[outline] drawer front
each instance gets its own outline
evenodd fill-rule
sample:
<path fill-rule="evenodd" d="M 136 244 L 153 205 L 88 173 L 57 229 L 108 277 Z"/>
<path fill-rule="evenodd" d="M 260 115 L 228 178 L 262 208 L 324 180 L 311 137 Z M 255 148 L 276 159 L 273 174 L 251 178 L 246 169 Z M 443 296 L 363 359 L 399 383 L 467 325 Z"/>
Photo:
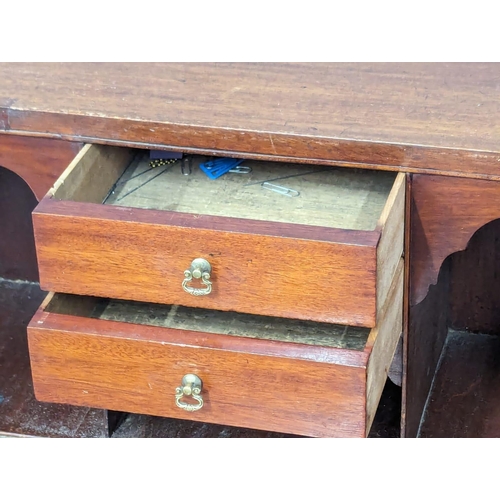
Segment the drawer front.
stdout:
<path fill-rule="evenodd" d="M 365 428 L 364 412 L 365 372 L 364 367 L 354 367 L 254 354 L 171 344 L 168 336 L 154 338 L 145 330 L 138 333 L 135 338 L 103 334 L 100 326 L 82 319 L 68 331 L 51 327 L 50 331 L 35 326 L 30 329 L 30 347 L 35 393 L 39 400 L 207 422 L 313 436 L 363 436 Z M 188 412 L 176 406 L 176 390 L 185 374 L 196 374 L 203 381 L 203 407 L 198 411 Z M 197 405 L 196 401 L 186 398 L 186 403 Z M 90 333 L 92 329 L 100 331 L 98 335 Z"/>
<path fill-rule="evenodd" d="M 191 214 L 98 204 L 119 174 L 119 166 L 124 159 L 105 148 L 101 156 L 93 149 L 85 151 L 34 212 L 33 217 L 41 287 L 48 291 L 205 308 L 371 327 L 375 326 L 381 307 L 384 302 L 403 248 L 404 175 L 398 175 L 376 230 L 364 231 Z M 182 286 L 192 260 L 203 258 L 210 264 L 211 291 L 206 295 L 193 295 Z M 186 287 L 208 290 L 201 280 L 193 279 Z M 89 151 L 101 161 L 93 161 L 87 166 Z"/>
<path fill-rule="evenodd" d="M 95 407 L 320 437 L 364 437 L 369 430 L 401 330 L 402 288 L 402 265 L 397 276 L 392 285 L 381 323 L 369 333 L 364 349 L 356 350 L 241 337 L 128 323 L 78 316 L 79 303 L 62 311 L 49 311 L 44 305 L 33 319 L 28 329 L 35 394 L 42 401 Z M 203 383 L 201 394 L 203 405 L 198 411 L 186 411 L 176 405 L 176 390 L 187 373 L 197 375 Z M 181 402 L 198 405 L 199 401 L 182 397 Z"/>
<path fill-rule="evenodd" d="M 241 233 L 236 222 L 234 231 L 171 226 L 162 212 L 156 217 L 149 211 L 130 211 L 118 219 L 113 208 L 88 206 L 77 215 L 61 202 L 50 208 L 50 213 L 42 213 L 43 205 L 34 216 L 34 220 L 41 285 L 43 289 L 58 292 L 197 307 L 338 323 L 373 326 L 376 318 L 376 236 L 370 235 L 359 245 Z M 212 292 L 208 295 L 194 296 L 183 290 L 184 273 L 195 258 L 205 258 L 211 265 Z M 193 287 L 205 288 L 200 281 L 193 280 Z"/>

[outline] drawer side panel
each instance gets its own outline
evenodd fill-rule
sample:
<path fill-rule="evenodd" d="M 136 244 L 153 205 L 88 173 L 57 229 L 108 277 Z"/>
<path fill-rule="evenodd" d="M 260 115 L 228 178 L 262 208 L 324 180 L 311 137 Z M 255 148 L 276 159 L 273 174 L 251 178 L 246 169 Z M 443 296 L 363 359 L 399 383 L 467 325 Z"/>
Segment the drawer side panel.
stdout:
<path fill-rule="evenodd" d="M 381 236 L 377 251 L 377 267 L 378 271 L 377 280 L 377 319 L 381 320 L 381 312 L 384 306 L 397 270 L 404 248 L 404 226 L 405 204 L 405 184 L 406 178 L 405 174 L 400 173 L 397 177 L 385 209 L 380 221 Z"/>

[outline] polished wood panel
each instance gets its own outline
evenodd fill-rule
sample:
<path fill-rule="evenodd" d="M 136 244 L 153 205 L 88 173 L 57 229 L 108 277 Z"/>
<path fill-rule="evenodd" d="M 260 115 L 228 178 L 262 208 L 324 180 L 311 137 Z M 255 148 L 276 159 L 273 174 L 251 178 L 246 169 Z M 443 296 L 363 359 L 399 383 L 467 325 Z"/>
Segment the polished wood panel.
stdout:
<path fill-rule="evenodd" d="M 262 438 L 293 437 L 282 434 L 174 419 L 160 418 L 134 414 L 129 416 L 123 421 L 118 420 L 113 412 L 108 412 L 108 424 L 111 428 L 109 434 L 106 422 L 106 414 L 103 410 L 37 402 L 34 398 L 26 337 L 26 325 L 43 298 L 44 294 L 36 284 L 18 283 L 3 281 L 0 286 L 0 436 L 80 437 L 85 438 L 97 437 L 134 438 L 188 438 L 192 437 L 217 438 Z M 400 391 L 388 381 L 369 437 L 398 437 L 398 428 L 400 405 Z"/>
<path fill-rule="evenodd" d="M 499 64 L 419 64 L 415 63 L 265 64 L 227 63 L 207 64 L 66 64 L 4 64 L 0 65 L 0 129 L 6 133 L 38 134 L 80 141 L 116 143 L 131 142 L 146 148 L 150 146 L 184 150 L 195 148 L 215 154 L 227 152 L 330 162 L 339 161 L 370 164 L 372 168 L 388 167 L 413 172 L 498 177 L 500 153 L 497 138 L 500 132 L 498 116 L 499 100 L 497 86 L 500 70 Z"/>
<path fill-rule="evenodd" d="M 44 290 L 158 303 L 175 303 L 190 307 L 198 307 L 364 326 L 374 326 L 376 319 L 376 255 L 377 233 L 367 233 L 364 243 L 358 238 L 357 244 L 341 244 L 313 240 L 323 238 L 323 232 L 310 227 L 311 239 L 287 238 L 259 233 L 247 234 L 240 232 L 245 221 L 229 218 L 226 227 L 210 229 L 210 220 L 194 215 L 185 216 L 187 223 L 183 225 L 181 217 L 165 212 L 44 200 L 33 213 L 41 285 Z M 192 260 L 199 257 L 207 259 L 212 267 L 213 290 L 210 295 L 196 297 L 185 292 L 181 285 Z M 205 228 L 193 229 L 191 222 L 208 222 Z"/>
<path fill-rule="evenodd" d="M 363 436 L 368 433 L 386 380 L 393 352 L 401 331 L 402 281 L 402 267 L 401 263 L 379 326 L 370 333 L 364 351 L 242 337 L 121 322 L 69 315 L 66 310 L 88 315 L 88 305 L 80 306 L 80 297 L 62 297 L 69 305 L 57 306 L 54 313 L 48 300 L 34 317 L 28 329 L 36 397 L 43 401 L 95 406 L 130 412 L 189 419 L 215 423 L 312 436 Z M 195 373 L 203 380 L 205 406 L 198 412 L 186 412 L 175 405 L 175 390 L 185 373 Z M 147 307 L 142 321 L 150 322 Z M 56 303 L 62 299 L 57 295 L 50 301 Z"/>
<path fill-rule="evenodd" d="M 183 331 L 175 340 L 168 330 L 85 318 L 37 313 L 29 329 L 30 348 L 36 396 L 40 400 L 98 407 L 230 425 L 316 436 L 361 436 L 365 433 L 364 401 L 365 371 L 361 360 L 361 366 L 344 366 L 333 363 L 293 358 L 288 345 L 281 349 L 282 353 L 266 354 L 268 342 Z M 175 405 L 175 392 L 184 374 L 195 372 L 204 382 L 204 408 L 198 412 L 186 412 Z M 262 346 L 260 355 L 255 352 L 257 342 Z M 304 351 L 310 352 L 310 346 L 304 346 Z M 359 359 L 364 353 L 357 353 Z"/>
<path fill-rule="evenodd" d="M 41 287 L 50 291 L 215 309 L 369 327 L 374 326 L 384 303 L 403 249 L 403 230 L 405 175 L 398 174 L 391 189 L 378 204 L 381 213 L 373 231 L 366 231 L 204 215 L 96 204 L 104 198 L 129 162 L 134 150 L 86 145 L 33 213 Z M 181 285 L 192 259 L 203 257 L 212 265 L 213 290 L 209 296 L 193 296 L 184 291 Z M 352 196 L 362 204 L 365 198 Z M 371 175 L 369 185 L 377 181 Z M 356 217 L 362 217 L 357 206 Z M 359 175 L 352 171 L 351 178 Z"/>
<path fill-rule="evenodd" d="M 0 135 L 0 166 L 7 168 L 18 174 L 31 188 L 38 200 L 40 201 L 82 147 L 81 142 L 69 142 L 60 140 L 6 135 Z"/>
<path fill-rule="evenodd" d="M 429 286 L 436 282 L 441 265 L 448 255 L 465 249 L 472 235 L 482 226 L 491 221 L 500 217 L 500 183 L 471 179 L 447 178 L 432 176 L 413 175 L 412 186 L 414 207 L 412 213 L 411 235 L 412 243 L 410 260 L 411 272 L 411 291 L 410 300 L 412 305 L 418 304 L 426 296 Z"/>
<path fill-rule="evenodd" d="M 197 147 L 219 155 L 224 147 L 236 150 L 235 155 L 279 158 L 291 162 L 297 154 L 300 161 L 309 162 L 319 155 L 316 163 L 332 164 L 338 159 L 354 162 L 348 165 L 378 168 L 459 176 L 486 177 L 498 180 L 498 146 L 495 142 L 498 126 L 498 108 L 495 82 L 498 65 L 380 65 L 355 65 L 323 66 L 323 74 L 315 70 L 300 77 L 288 65 L 256 66 L 263 71 L 253 80 L 241 78 L 243 86 L 221 98 L 228 71 L 241 76 L 246 71 L 242 65 L 218 65 L 224 78 L 216 78 L 203 91 L 222 112 L 212 117 L 210 124 L 194 94 L 190 94 L 192 104 L 182 98 L 185 88 L 199 88 L 200 73 L 192 74 L 189 66 L 176 67 L 190 77 L 176 81 L 163 66 L 143 87 L 167 89 L 151 94 L 157 108 L 141 105 L 145 98 L 137 90 L 134 73 L 127 77 L 117 64 L 113 74 L 123 77 L 115 90 L 105 86 L 94 90 L 99 95 L 87 109 L 66 113 L 70 106 L 63 109 L 54 89 L 67 87 L 71 74 L 63 66 L 3 65 L 0 70 L 12 74 L 0 81 L 0 141 L 6 137 L 17 140 L 19 134 L 38 134 L 55 137 L 62 131 L 68 139 L 80 142 L 85 131 L 97 142 L 135 141 L 142 146 L 188 150 Z M 418 332 L 422 332 L 422 348 L 437 352 L 442 339 L 445 293 L 427 301 L 426 297 L 435 297 L 428 284 L 436 282 L 440 267 L 448 252 L 463 248 L 471 236 L 461 232 L 460 220 L 465 220 L 465 232 L 474 231 L 492 218 L 473 220 L 476 201 L 481 213 L 489 202 L 491 210 L 498 198 L 496 188 L 472 184 L 465 201 L 451 191 L 462 186 L 457 179 L 449 179 L 451 189 L 438 196 L 439 186 L 416 175 L 422 193 L 428 188 L 443 221 L 440 225 L 430 206 L 426 213 L 426 195 L 420 198 L 419 206 L 423 215 L 411 230 L 421 243 L 417 253 L 422 257 L 411 270 L 415 276 L 412 300 L 415 317 L 412 349 L 418 347 Z M 409 397 L 411 429 L 415 429 L 424 389 L 412 400 L 412 383 L 422 377 L 421 388 L 426 386 L 436 356 L 417 355 L 412 350 L 409 363 L 415 354 L 414 371 L 410 370 Z M 479 327 L 494 328 L 495 316 L 472 317 L 454 296 L 452 303 L 452 317 Z M 52 74 L 47 93 L 31 94 L 31 77 L 44 74 L 48 67 Z M 252 92 L 252 84 L 263 115 L 247 113 L 243 97 Z M 334 68 L 341 68 L 329 85 L 330 92 L 320 92 L 319 87 L 327 81 L 312 77 L 331 75 Z M 303 99 L 295 99 L 300 78 L 305 78 L 312 86 L 305 85 Z M 116 90 L 125 96 L 122 114 L 113 97 Z M 483 299 L 485 290 L 478 300 L 493 312 L 496 302 Z M 275 118 L 284 111 L 289 118 L 292 114 L 298 119 L 280 122 Z M 287 98 L 283 108 L 280 100 L 268 98 L 282 95 L 285 87 Z M 103 77 L 103 65 L 95 65 L 94 77 Z M 476 300 L 474 284 L 464 302 Z M 288 87 L 281 85 L 284 73 L 292 84 Z M 307 126 L 312 123 L 316 136 L 307 135 Z M 484 199 L 474 200 L 469 194 L 479 192 Z M 179 129 L 170 120 L 170 113 L 180 122 Z M 164 103 L 171 94 L 179 98 L 172 103 Z M 245 123 L 258 124 L 262 125 L 242 130 Z M 459 293 L 459 286 L 455 289 L 452 273 L 452 293 Z M 52 109 L 42 107 L 49 101 L 55 105 Z M 317 115 L 321 124 L 310 122 Z M 141 122 L 144 112 L 152 114 Z M 416 369 L 419 359 L 424 360 L 420 368 Z M 346 129 L 339 135 L 335 127 Z M 224 129 L 232 121 L 234 126 Z M 131 101 L 136 108 L 131 111 Z"/>

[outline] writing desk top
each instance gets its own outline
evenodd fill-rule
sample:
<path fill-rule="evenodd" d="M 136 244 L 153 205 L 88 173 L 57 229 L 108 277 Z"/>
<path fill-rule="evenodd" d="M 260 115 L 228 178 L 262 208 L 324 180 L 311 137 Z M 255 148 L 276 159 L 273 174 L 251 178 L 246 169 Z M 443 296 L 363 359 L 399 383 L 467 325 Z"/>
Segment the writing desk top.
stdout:
<path fill-rule="evenodd" d="M 91 142 L 126 143 L 140 147 L 163 146 L 185 150 L 192 148 L 219 153 L 226 152 L 301 159 L 328 163 L 332 161 L 362 163 L 408 171 L 495 178 L 500 175 L 500 64 L 340 63 L 333 64 L 299 63 L 195 63 L 1 63 L 0 68 L 0 131 Z"/>

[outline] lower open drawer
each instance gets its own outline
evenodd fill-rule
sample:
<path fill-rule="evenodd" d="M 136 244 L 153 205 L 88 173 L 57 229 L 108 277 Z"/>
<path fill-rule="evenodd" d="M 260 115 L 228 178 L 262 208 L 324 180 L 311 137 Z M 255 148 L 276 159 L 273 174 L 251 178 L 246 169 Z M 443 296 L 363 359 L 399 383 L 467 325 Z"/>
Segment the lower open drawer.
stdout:
<path fill-rule="evenodd" d="M 401 330 L 403 272 L 400 264 L 377 328 L 370 329 L 190 308 L 98 299 L 68 295 L 50 294 L 28 326 L 30 356 L 36 397 L 42 401 L 95 407 L 320 437 L 367 436 L 376 410 Z M 183 379 L 188 374 L 195 375 L 202 383 L 200 395 Z M 191 390 L 195 396 L 182 394 Z"/>

